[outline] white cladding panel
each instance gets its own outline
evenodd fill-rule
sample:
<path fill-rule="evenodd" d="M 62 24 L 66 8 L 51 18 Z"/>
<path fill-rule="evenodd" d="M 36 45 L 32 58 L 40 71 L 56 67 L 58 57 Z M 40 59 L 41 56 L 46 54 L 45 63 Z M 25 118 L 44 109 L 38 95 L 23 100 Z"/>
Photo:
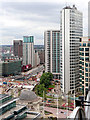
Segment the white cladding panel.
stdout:
<path fill-rule="evenodd" d="M 62 49 L 60 51 L 60 56 L 61 54 L 60 59 L 61 57 L 60 62 L 61 79 L 61 87 L 63 92 L 68 93 L 70 91 L 74 90 L 76 87 L 76 90 L 79 86 L 79 44 L 80 36 L 81 38 L 83 33 L 82 29 L 83 31 L 82 24 L 82 13 L 80 12 L 74 7 L 73 8 L 67 7 L 68 8 L 64 8 L 61 12 L 61 23 L 60 28 L 61 34 L 60 45 Z"/>

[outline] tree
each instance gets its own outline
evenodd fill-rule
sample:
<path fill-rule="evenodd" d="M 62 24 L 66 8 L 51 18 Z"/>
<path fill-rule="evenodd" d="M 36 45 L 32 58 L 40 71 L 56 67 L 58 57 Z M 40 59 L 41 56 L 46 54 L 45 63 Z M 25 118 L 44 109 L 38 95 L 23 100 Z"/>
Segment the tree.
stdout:
<path fill-rule="evenodd" d="M 46 89 L 44 84 L 39 84 L 38 86 L 37 84 L 36 90 L 36 94 L 43 96 L 43 90 L 46 94 L 46 90 L 48 89 Z"/>
<path fill-rule="evenodd" d="M 53 81 L 53 77 L 52 73 L 46 72 L 48 73 L 43 73 L 40 79 L 40 84 L 44 84 L 47 89 L 51 83 L 52 79 Z"/>
<path fill-rule="evenodd" d="M 21 90 L 18 90 L 18 98 L 20 96 L 21 92 Z"/>
<path fill-rule="evenodd" d="M 46 72 L 48 73 L 43 73 L 40 79 L 40 84 L 36 86 L 35 90 L 37 95 L 43 96 L 43 92 L 43 90 L 45 95 L 44 96 L 46 96 L 46 92 L 49 87 L 50 84 L 51 86 L 51 81 L 53 80 L 53 76 L 52 73 Z"/>

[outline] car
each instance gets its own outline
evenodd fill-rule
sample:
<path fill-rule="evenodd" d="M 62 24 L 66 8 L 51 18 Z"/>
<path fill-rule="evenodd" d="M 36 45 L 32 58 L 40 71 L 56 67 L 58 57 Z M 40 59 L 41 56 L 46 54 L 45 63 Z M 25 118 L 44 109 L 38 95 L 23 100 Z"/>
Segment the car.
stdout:
<path fill-rule="evenodd" d="M 62 110 L 61 113 L 64 113 Z"/>
<path fill-rule="evenodd" d="M 11 86 L 12 89 L 14 86 Z"/>

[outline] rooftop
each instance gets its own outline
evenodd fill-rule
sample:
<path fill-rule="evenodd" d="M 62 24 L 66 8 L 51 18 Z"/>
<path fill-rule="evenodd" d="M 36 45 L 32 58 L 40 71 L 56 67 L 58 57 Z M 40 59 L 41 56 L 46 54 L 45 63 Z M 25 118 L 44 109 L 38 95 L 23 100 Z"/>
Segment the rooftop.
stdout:
<path fill-rule="evenodd" d="M 10 95 L 4 94 L 0 94 L 0 99 L 2 99 L 9 96 Z"/>
<path fill-rule="evenodd" d="M 0 116 L 0 119 L 5 118 L 6 118 L 11 115 L 14 114 L 14 111 L 18 111 L 24 107 L 24 105 L 15 105 L 17 106 L 13 108 L 6 112 Z"/>
<path fill-rule="evenodd" d="M 33 91 L 29 90 L 23 90 L 21 91 L 20 100 L 29 101 L 33 101 L 37 100 L 38 97 L 37 96 Z"/>
<path fill-rule="evenodd" d="M 77 9 L 75 5 L 72 6 L 74 7 L 67 6 L 62 9 Z"/>

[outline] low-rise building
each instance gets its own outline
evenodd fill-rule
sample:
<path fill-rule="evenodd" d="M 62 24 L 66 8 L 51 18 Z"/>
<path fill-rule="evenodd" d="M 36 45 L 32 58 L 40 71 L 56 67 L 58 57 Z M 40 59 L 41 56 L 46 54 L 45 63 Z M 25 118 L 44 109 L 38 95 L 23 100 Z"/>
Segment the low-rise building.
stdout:
<path fill-rule="evenodd" d="M 5 61 L 0 61 L 0 76 L 4 76 L 13 75 L 20 73 L 21 71 L 22 60 L 20 59 L 9 59 Z"/>
<path fill-rule="evenodd" d="M 5 94 L 0 94 L 0 120 L 3 120 L 1 119 L 6 120 L 13 120 L 11 119 L 17 120 L 17 119 L 21 120 L 21 119 L 26 117 L 27 115 L 27 107 L 24 105 L 22 105 L 16 104 L 16 102 L 18 99 L 11 98 L 13 97 Z"/>

